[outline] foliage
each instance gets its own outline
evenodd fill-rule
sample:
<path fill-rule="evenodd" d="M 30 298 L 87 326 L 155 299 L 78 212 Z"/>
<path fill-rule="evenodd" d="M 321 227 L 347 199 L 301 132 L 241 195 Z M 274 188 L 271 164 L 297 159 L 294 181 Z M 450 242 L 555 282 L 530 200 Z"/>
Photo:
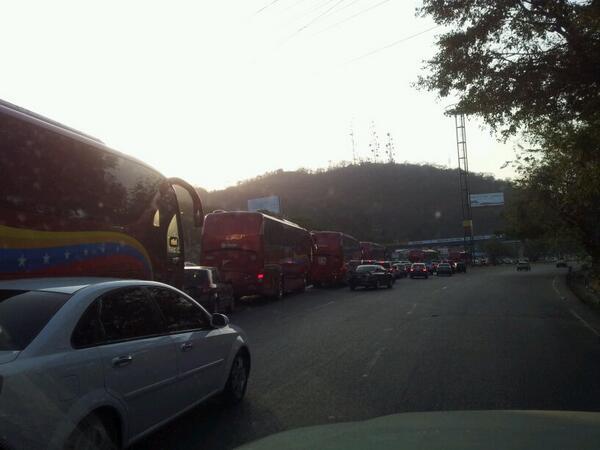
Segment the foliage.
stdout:
<path fill-rule="evenodd" d="M 519 226 L 530 237 L 537 233 L 543 236 L 547 218 L 568 236 L 574 236 L 593 257 L 596 267 L 600 262 L 600 94 L 600 2 L 596 0 L 498 0 L 493 2 L 481 0 L 425 0 L 420 14 L 430 16 L 447 30 L 437 39 L 438 52 L 427 64 L 428 73 L 419 79 L 420 87 L 438 92 L 441 97 L 457 96 L 459 100 L 453 110 L 477 115 L 504 137 L 519 134 L 533 145 L 518 162 L 521 175 L 520 187 L 536 200 L 531 209 L 538 212 L 519 213 L 527 222 Z"/>
<path fill-rule="evenodd" d="M 216 209 L 245 210 L 247 199 L 271 195 L 279 195 L 285 217 L 311 230 L 334 230 L 346 232 L 361 240 L 370 240 L 383 243 L 393 243 L 411 240 L 463 236 L 457 170 L 424 165 L 381 163 L 363 163 L 358 165 L 345 165 L 311 173 L 307 171 L 277 171 L 246 181 L 228 189 L 201 194 L 207 212 Z M 491 234 L 504 228 L 501 210 L 496 208 L 479 208 L 474 213 L 475 230 L 477 234 Z M 504 191 L 510 198 L 510 186 L 507 182 L 479 174 L 471 174 L 471 186 L 474 192 L 493 192 Z"/>

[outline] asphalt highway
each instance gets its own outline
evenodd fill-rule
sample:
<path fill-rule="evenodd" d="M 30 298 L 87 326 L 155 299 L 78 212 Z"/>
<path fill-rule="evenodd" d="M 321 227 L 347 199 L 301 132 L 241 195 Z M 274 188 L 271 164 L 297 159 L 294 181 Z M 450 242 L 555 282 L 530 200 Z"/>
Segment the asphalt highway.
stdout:
<path fill-rule="evenodd" d="M 417 280 L 401 279 L 389 290 L 310 289 L 304 294 L 288 295 L 280 302 L 256 301 L 243 306 L 230 319 L 245 330 L 250 340 L 253 362 L 246 400 L 236 408 L 224 409 L 216 400 L 198 407 L 135 445 L 136 450 L 167 449 L 229 449 L 276 432 L 311 425 L 361 420 L 402 412 L 462 410 L 521 409 L 600 411 L 600 317 L 577 300 L 565 284 L 565 270 L 542 264 L 533 266 L 531 272 L 516 272 L 514 267 L 505 266 L 473 269 L 466 274 Z"/>

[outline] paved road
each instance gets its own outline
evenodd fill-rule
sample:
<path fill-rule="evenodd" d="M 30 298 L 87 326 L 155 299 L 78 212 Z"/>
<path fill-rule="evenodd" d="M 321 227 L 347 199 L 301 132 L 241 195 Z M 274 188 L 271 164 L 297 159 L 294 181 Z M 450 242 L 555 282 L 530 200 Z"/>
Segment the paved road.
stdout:
<path fill-rule="evenodd" d="M 250 337 L 253 353 L 253 369 L 246 399 L 240 407 L 227 410 L 214 403 L 199 407 L 136 445 L 136 450 L 163 449 L 228 449 L 278 431 L 310 425 L 366 419 L 398 412 L 485 409 L 548 409 L 600 411 L 600 319 L 574 298 L 564 283 L 564 271 L 548 265 L 534 265 L 531 272 L 516 272 L 513 267 L 482 268 L 448 278 L 431 278 L 427 280 L 399 280 L 392 290 L 350 292 L 346 289 L 311 290 L 301 295 L 290 295 L 280 302 L 257 303 L 232 316 L 232 322 L 241 325 Z"/>

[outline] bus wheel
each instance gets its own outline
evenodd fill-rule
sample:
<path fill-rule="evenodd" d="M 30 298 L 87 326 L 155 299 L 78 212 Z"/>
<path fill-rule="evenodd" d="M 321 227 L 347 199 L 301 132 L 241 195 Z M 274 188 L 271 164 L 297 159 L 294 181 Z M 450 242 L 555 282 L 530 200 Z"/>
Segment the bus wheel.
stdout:
<path fill-rule="evenodd" d="M 276 289 L 274 296 L 274 298 L 275 300 L 279 300 L 283 299 L 284 293 L 284 289 L 283 278 L 281 278 L 278 283 Z"/>
<path fill-rule="evenodd" d="M 303 279 L 301 289 L 300 287 L 300 292 L 305 292 L 307 287 L 308 281 L 306 275 Z"/>

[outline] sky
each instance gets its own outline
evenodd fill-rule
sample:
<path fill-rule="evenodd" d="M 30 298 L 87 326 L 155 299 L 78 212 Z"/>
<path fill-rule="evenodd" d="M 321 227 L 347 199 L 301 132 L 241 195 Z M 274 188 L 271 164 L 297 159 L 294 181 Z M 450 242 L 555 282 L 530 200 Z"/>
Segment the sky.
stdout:
<path fill-rule="evenodd" d="M 398 162 L 431 163 L 453 167 L 457 165 L 454 121 L 443 113 L 454 100 L 437 98 L 435 94 L 418 90 L 412 85 L 423 70 L 423 61 L 435 54 L 435 36 L 442 31 L 429 19 L 415 16 L 418 0 L 281 0 L 111 1 L 22 1 L 1 3 L 3 55 L 0 88 L 1 98 L 98 137 L 109 146 L 146 162 L 168 176 L 177 176 L 206 189 L 220 189 L 268 171 L 322 168 L 343 161 L 368 158 L 374 130 L 383 149 L 390 133 Z M 514 157 L 514 142 L 500 144 L 478 120 L 469 117 L 467 128 L 470 170 L 507 178 L 515 175 L 510 167 L 501 167 Z"/>

